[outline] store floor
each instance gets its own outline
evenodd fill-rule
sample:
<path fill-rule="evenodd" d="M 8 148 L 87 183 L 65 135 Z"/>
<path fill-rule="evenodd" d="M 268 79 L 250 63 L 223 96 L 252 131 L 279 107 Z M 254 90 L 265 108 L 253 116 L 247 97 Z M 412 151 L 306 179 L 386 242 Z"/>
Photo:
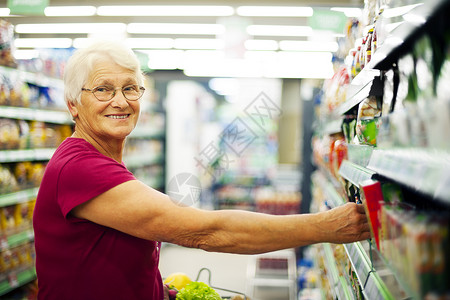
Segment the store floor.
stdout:
<path fill-rule="evenodd" d="M 208 268 L 211 272 L 211 286 L 218 287 L 245 293 L 246 283 L 247 267 L 250 255 L 241 255 L 207 252 L 202 250 L 186 248 L 170 244 L 164 244 L 161 251 L 160 262 L 160 269 L 162 277 L 166 277 L 172 273 L 181 272 L 189 276 L 192 280 L 196 279 L 199 272 L 202 268 Z M 208 272 L 203 271 L 200 276 L 199 280 L 208 283 Z M 218 291 L 221 296 L 231 296 L 236 294 Z"/>

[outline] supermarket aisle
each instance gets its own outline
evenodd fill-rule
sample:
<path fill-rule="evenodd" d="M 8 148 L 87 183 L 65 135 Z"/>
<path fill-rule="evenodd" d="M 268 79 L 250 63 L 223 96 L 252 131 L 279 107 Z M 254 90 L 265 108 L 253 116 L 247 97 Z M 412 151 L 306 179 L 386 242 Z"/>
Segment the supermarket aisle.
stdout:
<path fill-rule="evenodd" d="M 239 255 L 220 253 L 212 253 L 197 249 L 186 248 L 170 244 L 165 244 L 161 250 L 160 267 L 161 274 L 163 278 L 175 272 L 182 272 L 189 276 L 192 280 L 195 280 L 201 268 L 207 268 L 211 270 L 211 285 L 241 292 L 245 292 L 247 265 L 249 261 L 249 255 Z M 208 279 L 208 272 L 202 272 L 199 280 L 207 283 Z M 223 296 L 232 295 L 229 293 L 218 291 Z"/>

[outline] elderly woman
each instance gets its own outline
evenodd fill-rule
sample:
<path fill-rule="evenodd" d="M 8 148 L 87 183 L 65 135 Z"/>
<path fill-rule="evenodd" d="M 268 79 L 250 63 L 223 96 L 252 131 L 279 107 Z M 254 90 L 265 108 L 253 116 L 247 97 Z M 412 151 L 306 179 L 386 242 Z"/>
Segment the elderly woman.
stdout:
<path fill-rule="evenodd" d="M 136 126 L 140 111 L 140 99 L 144 93 L 143 80 L 138 61 L 130 49 L 112 42 L 102 42 L 76 52 L 67 63 L 64 79 L 67 106 L 76 124 L 74 134 L 60 145 L 47 166 L 37 199 L 34 215 L 36 266 L 39 288 L 39 299 L 78 299 L 127 299 L 164 299 L 163 285 L 158 267 L 160 242 L 167 242 L 210 251 L 253 254 L 323 242 L 347 243 L 369 238 L 369 229 L 362 206 L 351 203 L 326 212 L 299 215 L 277 216 L 241 211 L 207 211 L 190 207 L 177 206 L 168 197 L 137 180 L 121 161 L 126 138 Z"/>

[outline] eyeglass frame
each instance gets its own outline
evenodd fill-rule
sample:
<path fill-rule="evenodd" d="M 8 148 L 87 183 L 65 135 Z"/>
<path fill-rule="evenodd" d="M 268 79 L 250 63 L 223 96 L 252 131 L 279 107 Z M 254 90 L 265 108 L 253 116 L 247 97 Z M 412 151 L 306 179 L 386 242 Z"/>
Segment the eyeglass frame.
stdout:
<path fill-rule="evenodd" d="M 98 101 L 105 102 L 110 101 L 115 97 L 116 93 L 117 90 L 120 89 L 124 98 L 128 100 L 129 101 L 136 101 L 140 99 L 143 95 L 145 91 L 145 88 L 136 84 L 132 84 L 124 86 L 121 88 L 115 88 L 114 86 L 108 85 L 103 85 L 97 86 L 91 89 L 85 88 L 81 88 L 82 91 L 86 91 L 91 92 Z M 95 90 L 96 89 L 100 87 L 112 87 L 114 88 L 113 91 L 111 98 L 107 100 L 102 100 L 98 99 L 94 92 Z M 128 87 L 131 86 L 137 86 L 142 92 L 140 96 L 136 99 L 128 99 L 124 92 L 124 88 Z"/>

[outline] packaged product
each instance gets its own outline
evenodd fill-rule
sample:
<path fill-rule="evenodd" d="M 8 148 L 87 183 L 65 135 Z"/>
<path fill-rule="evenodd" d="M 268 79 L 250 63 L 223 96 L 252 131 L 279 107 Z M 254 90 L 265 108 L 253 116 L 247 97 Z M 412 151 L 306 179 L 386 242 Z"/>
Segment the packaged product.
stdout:
<path fill-rule="evenodd" d="M 6 274 L 14 269 L 14 267 L 12 255 L 11 251 L 8 249 L 7 249 L 0 252 L 0 274 Z"/>
<path fill-rule="evenodd" d="M 8 119 L 0 118 L 0 149 L 4 150 L 7 149 L 18 149 L 20 144 L 20 130 L 18 124 L 15 120 L 11 119 Z"/>
<path fill-rule="evenodd" d="M 13 25 L 5 20 L 0 19 L 0 65 L 12 67 L 16 67 L 16 62 L 13 55 L 14 49 L 14 36 Z"/>
<path fill-rule="evenodd" d="M 33 263 L 31 252 L 32 243 L 27 243 L 16 247 L 16 251 L 18 256 L 19 262 L 21 266 L 26 267 L 31 266 Z"/>
<path fill-rule="evenodd" d="M 370 96 L 359 104 L 357 121 L 356 128 L 356 134 L 358 138 L 360 144 L 376 146 L 377 142 L 376 138 L 378 133 L 379 123 L 379 118 L 381 115 L 381 107 L 379 99 L 375 96 Z"/>
<path fill-rule="evenodd" d="M 381 229 L 380 222 L 380 204 L 383 200 L 383 195 L 380 181 L 368 180 L 360 183 L 360 196 L 366 212 L 366 216 L 368 217 L 372 237 L 375 239 L 376 245 L 379 250 L 380 248 L 380 244 L 379 233 Z"/>
<path fill-rule="evenodd" d="M 16 207 L 15 205 L 11 205 L 9 206 L 1 207 L 0 210 L 0 222 L 2 230 L 6 235 L 8 235 L 16 232 L 16 220 L 15 215 Z"/>
<path fill-rule="evenodd" d="M 371 60 L 372 54 L 372 50 L 373 32 L 374 28 L 372 27 L 371 27 L 368 32 L 367 36 L 366 36 L 365 55 L 365 63 L 368 64 Z"/>
<path fill-rule="evenodd" d="M 0 193 L 8 193 L 16 191 L 18 188 L 18 184 L 13 174 L 9 168 L 5 166 L 0 165 Z"/>
<path fill-rule="evenodd" d="M 15 221 L 16 227 L 18 231 L 22 231 L 33 228 L 32 227 L 32 219 L 29 217 L 33 214 L 30 212 L 30 208 L 31 208 L 28 202 L 25 202 L 23 203 L 16 204 L 15 213 Z"/>

